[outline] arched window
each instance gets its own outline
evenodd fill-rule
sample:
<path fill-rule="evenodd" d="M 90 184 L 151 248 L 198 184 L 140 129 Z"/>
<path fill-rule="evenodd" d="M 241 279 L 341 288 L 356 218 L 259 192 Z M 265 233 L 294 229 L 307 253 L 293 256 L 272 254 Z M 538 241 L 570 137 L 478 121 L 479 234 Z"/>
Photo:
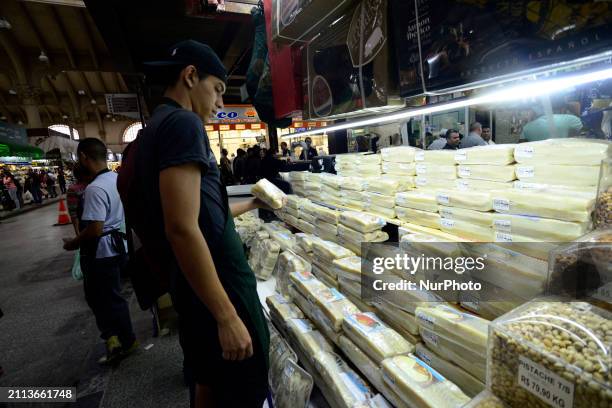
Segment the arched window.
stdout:
<path fill-rule="evenodd" d="M 123 143 L 129 143 L 133 141 L 137 137 L 138 131 L 142 129 L 142 125 L 141 122 L 135 122 L 128 126 L 125 130 L 123 134 Z"/>
<path fill-rule="evenodd" d="M 48 129 L 67 135 L 70 137 L 71 135 L 71 127 L 67 125 L 61 124 L 56 124 L 48 127 Z M 78 131 L 74 128 L 72 128 L 72 138 L 75 140 L 79 140 L 79 135 Z"/>

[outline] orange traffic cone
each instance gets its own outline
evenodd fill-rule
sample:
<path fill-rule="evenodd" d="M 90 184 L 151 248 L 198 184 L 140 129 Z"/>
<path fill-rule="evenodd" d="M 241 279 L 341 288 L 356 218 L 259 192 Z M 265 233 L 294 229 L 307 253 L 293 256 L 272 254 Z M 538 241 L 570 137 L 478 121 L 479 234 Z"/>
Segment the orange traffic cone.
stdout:
<path fill-rule="evenodd" d="M 64 202 L 64 201 L 63 197 L 59 202 L 59 209 L 58 222 L 54 225 L 66 225 L 71 223 L 71 220 L 69 215 L 68 214 L 66 206 Z"/>

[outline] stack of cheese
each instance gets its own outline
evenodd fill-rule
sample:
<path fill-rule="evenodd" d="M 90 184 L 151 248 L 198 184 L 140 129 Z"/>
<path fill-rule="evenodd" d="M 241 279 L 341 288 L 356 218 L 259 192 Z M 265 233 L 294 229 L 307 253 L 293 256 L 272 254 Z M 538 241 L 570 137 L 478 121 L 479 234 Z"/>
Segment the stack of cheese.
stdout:
<path fill-rule="evenodd" d="M 457 172 L 459 178 L 456 183 L 456 188 L 463 190 L 470 190 L 485 191 L 512 188 L 514 179 L 516 181 L 514 151 L 516 145 L 512 144 L 501 144 L 497 145 L 478 146 L 456 151 L 455 160 L 458 165 Z"/>
<path fill-rule="evenodd" d="M 319 206 L 313 203 L 309 199 L 305 199 L 300 202 L 298 210 L 298 218 L 296 227 L 301 231 L 305 233 L 314 234 L 316 219 L 315 220 L 316 210 Z"/>
<path fill-rule="evenodd" d="M 290 225 L 297 228 L 298 226 L 298 220 L 300 217 L 300 212 L 299 210 L 302 203 L 308 200 L 308 199 L 300 197 L 294 194 L 289 194 L 291 195 L 287 195 L 286 203 L 281 212 L 277 216 Z"/>
<path fill-rule="evenodd" d="M 266 304 L 269 309 L 270 316 L 275 324 L 284 329 L 288 320 L 291 319 L 303 319 L 304 316 L 301 310 L 290 300 L 279 293 L 276 293 L 266 298 Z"/>
<path fill-rule="evenodd" d="M 298 172 L 294 171 L 289 173 L 289 180 L 291 184 L 293 192 L 298 195 L 304 197 L 306 194 L 306 183 L 308 179 L 309 173 L 308 171 L 304 171 Z"/>
<path fill-rule="evenodd" d="M 310 272 L 312 271 L 311 263 L 307 261 L 304 257 L 297 255 L 299 248 L 299 244 L 295 254 L 293 251 L 283 251 L 278 257 L 276 268 L 276 291 L 285 296 L 289 296 L 289 275 L 294 272 L 299 272 L 303 271 Z M 301 235 L 296 233 L 296 242 L 300 240 L 297 235 Z"/>
<path fill-rule="evenodd" d="M 236 231 L 237 231 L 243 243 L 249 247 L 251 246 L 251 242 L 255 235 L 261 228 L 263 224 L 263 220 L 257 217 L 256 210 L 244 213 L 235 218 Z"/>
<path fill-rule="evenodd" d="M 321 191 L 321 202 L 335 206 L 342 206 L 341 193 L 341 187 L 344 181 L 344 177 L 337 175 L 329 173 L 320 173 L 320 178 L 322 186 Z"/>
<path fill-rule="evenodd" d="M 350 177 L 373 177 L 380 176 L 381 172 L 381 156 L 377 154 L 353 153 L 348 154 L 340 154 L 335 156 L 335 169 L 338 175 Z"/>
<path fill-rule="evenodd" d="M 344 258 L 333 260 L 333 272 L 337 277 L 339 290 L 349 298 L 354 304 L 358 306 L 361 311 L 366 311 L 373 312 L 374 310 L 367 304 L 362 301 L 361 284 L 361 257 L 357 256 L 353 256 Z"/>
<path fill-rule="evenodd" d="M 312 208 L 314 219 L 314 233 L 321 238 L 327 240 L 336 241 L 338 232 L 337 227 L 339 215 L 338 211 L 322 205 L 314 205 Z"/>
<path fill-rule="evenodd" d="M 270 278 L 274 269 L 280 250 L 280 246 L 274 239 L 265 239 L 257 241 L 251 248 L 249 260 L 248 261 L 249 265 L 259 279 L 266 280 Z"/>
<path fill-rule="evenodd" d="M 377 216 L 371 214 L 354 211 L 344 211 L 339 214 L 337 232 L 338 232 L 339 242 L 360 256 L 361 252 L 361 242 L 383 242 L 389 239 L 388 234 L 381 229 L 387 224 L 385 220 Z"/>
<path fill-rule="evenodd" d="M 448 305 L 436 305 L 434 306 L 418 307 L 415 312 L 421 337 L 428 349 L 443 359 L 451 362 L 471 374 L 483 383 L 485 382 L 488 327 L 489 321 L 459 310 Z"/>
<path fill-rule="evenodd" d="M 417 188 L 428 188 L 432 189 L 439 188 L 449 188 L 455 185 L 457 178 L 457 168 L 455 160 L 455 155 L 456 151 L 452 150 L 434 150 L 424 151 L 420 150 L 415 153 L 415 170 L 417 175 L 415 181 Z"/>
<path fill-rule="evenodd" d="M 438 208 L 435 189 L 426 188 L 417 188 L 416 190 L 397 193 L 395 197 L 395 210 L 398 219 L 403 222 L 407 222 L 430 228 L 440 229 L 440 216 L 438 213 Z"/>
<path fill-rule="evenodd" d="M 319 239 L 312 241 L 312 261 L 314 273 L 329 286 L 338 287 L 336 271 L 334 265 L 334 261 L 355 256 L 353 252 L 348 249 L 333 242 L 322 239 Z"/>
<path fill-rule="evenodd" d="M 313 173 L 309 172 L 304 186 L 305 192 L 305 196 L 310 199 L 314 201 L 321 201 L 322 186 L 320 175 L 319 173 Z"/>
<path fill-rule="evenodd" d="M 365 210 L 365 197 L 364 193 L 369 184 L 367 178 L 354 176 L 350 177 L 343 177 L 343 184 L 340 186 L 339 199 L 341 206 L 360 211 Z"/>

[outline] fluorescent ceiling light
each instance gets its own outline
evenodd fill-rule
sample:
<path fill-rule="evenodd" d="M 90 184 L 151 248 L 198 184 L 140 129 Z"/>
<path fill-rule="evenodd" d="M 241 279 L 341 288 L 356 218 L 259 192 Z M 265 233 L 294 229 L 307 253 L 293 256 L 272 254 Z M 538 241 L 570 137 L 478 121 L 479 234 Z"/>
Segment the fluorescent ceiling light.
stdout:
<path fill-rule="evenodd" d="M 286 135 L 281 138 L 300 137 L 354 128 L 405 120 L 412 117 L 468 107 L 473 105 L 486 104 L 493 104 L 534 98 L 557 92 L 588 83 L 612 78 L 612 67 L 603 70 L 555 79 L 529 82 L 485 93 L 481 95 L 455 101 L 427 106 L 420 108 L 414 108 L 380 116 L 338 124 L 318 129 Z"/>

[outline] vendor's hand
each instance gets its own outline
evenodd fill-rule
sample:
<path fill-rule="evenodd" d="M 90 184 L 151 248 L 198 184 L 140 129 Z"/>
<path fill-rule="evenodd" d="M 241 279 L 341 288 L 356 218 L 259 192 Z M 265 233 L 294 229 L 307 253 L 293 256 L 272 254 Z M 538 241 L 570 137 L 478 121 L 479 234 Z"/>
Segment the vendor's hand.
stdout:
<path fill-rule="evenodd" d="M 77 242 L 76 241 L 76 240 L 69 238 L 63 238 L 63 242 L 64 242 L 63 248 L 68 251 L 72 251 L 78 249 L 79 247 Z"/>
<path fill-rule="evenodd" d="M 222 356 L 225 360 L 238 361 L 251 357 L 253 354 L 253 347 L 251 337 L 247 329 L 239 316 L 236 315 L 225 322 L 218 322 L 218 334 L 220 343 L 222 350 Z"/>
<path fill-rule="evenodd" d="M 273 209 L 266 204 L 266 203 L 261 200 L 257 198 L 253 198 L 252 201 L 252 205 L 254 209 L 261 209 L 273 211 Z"/>

